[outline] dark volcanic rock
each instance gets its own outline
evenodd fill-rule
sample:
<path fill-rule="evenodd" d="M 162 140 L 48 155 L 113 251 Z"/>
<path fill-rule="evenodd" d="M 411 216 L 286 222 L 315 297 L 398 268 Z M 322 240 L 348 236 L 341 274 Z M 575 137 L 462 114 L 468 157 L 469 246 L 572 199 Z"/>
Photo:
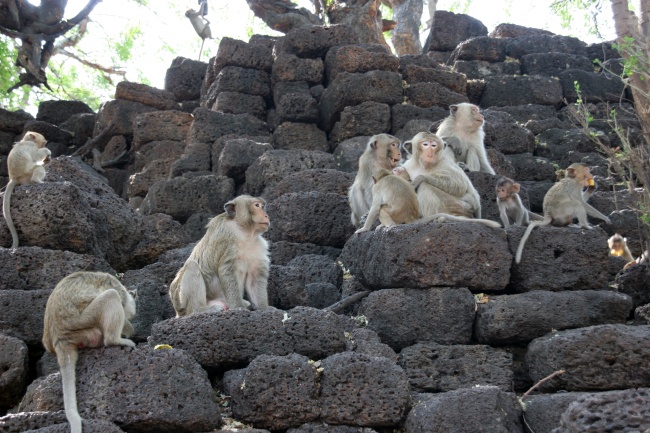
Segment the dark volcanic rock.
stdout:
<path fill-rule="evenodd" d="M 531 378 L 536 382 L 556 371 L 562 369 L 567 371 L 563 374 L 541 384 L 541 390 L 555 390 L 562 389 L 570 391 L 606 390 L 626 388 L 645 387 L 650 386 L 650 371 L 647 367 L 647 360 L 650 355 L 650 326 L 601 325 L 558 332 L 533 340 L 529 345 L 526 360 Z"/>
<path fill-rule="evenodd" d="M 458 44 L 472 37 L 487 35 L 487 28 L 483 23 L 476 19 L 464 14 L 456 14 L 451 12 L 440 10 L 436 10 L 434 14 L 430 32 L 427 39 L 423 52 L 432 51 L 451 51 L 455 49 Z"/>
<path fill-rule="evenodd" d="M 405 415 L 409 402 L 409 390 L 406 375 L 402 369 L 389 359 L 378 357 L 373 357 L 358 353 L 345 352 L 331 356 L 323 360 L 321 364 L 323 371 L 321 377 L 321 420 L 330 424 L 342 424 L 373 427 L 396 426 Z"/>
<path fill-rule="evenodd" d="M 309 26 L 299 27 L 289 31 L 276 47 L 276 51 L 289 53 L 304 58 L 324 58 L 328 51 L 331 47 L 358 44 L 360 38 L 352 26 L 341 24 L 326 26 Z"/>
<path fill-rule="evenodd" d="M 347 192 L 354 180 L 354 174 L 331 169 L 307 169 L 288 175 L 281 181 L 265 189 L 263 196 L 267 201 L 272 201 L 286 193 L 301 192 L 335 193 L 343 196 L 347 196 Z"/>
<path fill-rule="evenodd" d="M 496 76 L 485 78 L 485 89 L 481 97 L 480 104 L 481 107 L 522 105 L 527 104 L 536 104 L 558 106 L 563 103 L 563 98 L 562 87 L 559 81 L 550 77 L 534 76 Z"/>
<path fill-rule="evenodd" d="M 167 69 L 165 77 L 165 89 L 173 94 L 177 101 L 191 101 L 199 99 L 201 94 L 201 86 L 205 76 L 208 64 L 203 62 L 193 60 L 181 57 L 178 57 L 173 60 L 169 69 Z"/>
<path fill-rule="evenodd" d="M 255 427 L 276 430 L 296 427 L 306 422 L 313 421 L 320 415 L 319 392 L 316 367 L 309 362 L 309 358 L 294 353 L 284 356 L 259 355 L 244 370 L 229 370 L 224 376 L 224 392 L 231 396 L 233 416 L 237 419 L 251 424 Z"/>
<path fill-rule="evenodd" d="M 77 383 L 76 393 L 79 412 L 82 418 L 96 417 L 112 421 L 130 431 L 185 432 L 198 431 L 208 431 L 220 427 L 221 421 L 207 374 L 187 353 L 177 350 L 154 350 L 150 348 L 131 349 L 125 348 L 103 348 L 81 351 L 76 369 Z M 19 411 L 57 411 L 63 408 L 60 374 L 52 374 L 32 384 L 18 408 Z"/>
<path fill-rule="evenodd" d="M 616 391 L 594 394 L 587 394 L 580 397 L 569 405 L 568 409 L 562 414 L 560 425 L 553 433 L 574 433 L 583 432 L 604 433 L 645 432 L 650 430 L 650 388 L 640 388 L 621 391 Z"/>
<path fill-rule="evenodd" d="M 38 106 L 38 111 L 36 116 L 36 120 L 47 122 L 59 126 L 66 121 L 72 116 L 76 114 L 90 113 L 94 113 L 92 109 L 86 104 L 80 101 L 62 101 L 51 100 L 49 101 L 41 101 Z M 118 89 L 121 83 L 122 84 L 126 82 L 122 82 L 118 84 Z"/>
<path fill-rule="evenodd" d="M 526 406 L 525 415 L 527 425 L 536 433 L 551 433 L 552 430 L 560 425 L 560 420 L 562 415 L 572 402 L 583 396 L 588 395 L 588 393 L 570 392 L 564 392 L 553 394 L 545 394 L 531 395 L 523 399 Z"/>
<path fill-rule="evenodd" d="M 401 225 L 353 236 L 345 245 L 340 259 L 353 275 L 359 277 L 365 284 L 378 288 L 404 287 L 409 288 L 426 288 L 434 286 L 453 286 L 468 287 L 474 290 L 503 290 L 508 283 L 512 257 L 506 246 L 505 233 L 501 230 L 475 223 L 460 222 L 456 223 L 439 223 Z M 444 251 L 444 254 L 435 254 L 436 250 Z"/>
<path fill-rule="evenodd" d="M 475 324 L 475 336 L 479 342 L 486 344 L 506 344 L 528 342 L 551 331 L 614 323 L 625 323 L 632 309 L 632 302 L 629 296 L 607 291 L 587 291 L 561 292 L 536 291 L 523 294 L 499 296 L 490 296 L 488 302 L 479 304 Z"/>
<path fill-rule="evenodd" d="M 170 92 L 166 90 L 157 89 L 147 85 L 133 82 L 121 81 L 116 85 L 115 99 L 122 99 L 140 103 L 162 110 L 171 110 L 178 109 L 179 105 L 174 95 Z"/>
<path fill-rule="evenodd" d="M 408 415 L 405 426 L 406 433 L 450 433 L 473 432 L 508 433 L 522 433 L 523 429 L 519 420 L 519 408 L 514 394 L 504 392 L 493 386 L 480 386 L 470 389 L 463 389 L 430 395 L 428 399 L 416 405 Z"/>
<path fill-rule="evenodd" d="M 547 290 L 554 291 L 603 289 L 607 287 L 608 275 L 607 249 L 603 247 L 606 243 L 608 237 L 604 230 L 596 227 L 590 230 L 572 227 L 536 227 L 531 233 L 523 250 L 521 262 L 512 266 L 510 284 L 517 292 L 526 292 L 534 290 Z M 507 230 L 510 252 L 515 253 L 525 229 L 517 226 L 511 226 Z"/>
<path fill-rule="evenodd" d="M 368 327 L 376 332 L 384 343 L 397 350 L 410 346 L 419 342 L 434 342 L 447 345 L 458 344 L 468 344 L 471 338 L 474 315 L 474 300 L 472 295 L 466 288 L 436 288 L 434 289 L 387 289 L 374 292 L 364 299 L 359 309 L 359 314 L 365 315 L 368 320 Z"/>
<path fill-rule="evenodd" d="M 327 356 L 344 350 L 345 346 L 344 332 L 348 323 L 344 317 L 311 308 L 298 307 L 286 312 L 274 309 L 255 311 L 234 310 L 216 314 L 200 314 L 156 323 L 152 328 L 151 344 L 165 343 L 187 351 L 204 367 L 221 368 L 245 365 L 261 354 L 286 355 L 294 352 L 315 359 L 321 359 Z"/>
<path fill-rule="evenodd" d="M 650 265 L 647 263 L 633 266 L 617 274 L 615 282 L 619 292 L 624 293 L 632 297 L 633 301 L 635 307 L 650 303 Z"/>
<path fill-rule="evenodd" d="M 474 345 L 469 346 L 457 345 L 445 346 L 434 343 L 422 343 L 402 349 L 399 356 L 399 364 L 406 371 L 412 390 L 419 392 L 444 392 L 462 388 L 471 388 L 477 385 L 494 385 L 507 392 L 512 390 L 513 380 L 512 355 L 503 351 L 499 351 L 488 346 Z"/>
<path fill-rule="evenodd" d="M 28 348 L 24 342 L 16 338 L 0 334 L 0 412 L 3 412 L 18 403 L 22 397 L 27 383 L 28 365 Z M 0 419 L 0 430 L 3 422 Z"/>

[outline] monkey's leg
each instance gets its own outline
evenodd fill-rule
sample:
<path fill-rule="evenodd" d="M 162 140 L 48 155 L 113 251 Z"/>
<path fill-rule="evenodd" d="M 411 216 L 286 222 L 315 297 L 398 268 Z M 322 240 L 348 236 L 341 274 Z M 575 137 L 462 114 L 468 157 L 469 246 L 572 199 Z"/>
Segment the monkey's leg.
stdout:
<path fill-rule="evenodd" d="M 579 224 L 579 226 L 583 228 L 589 229 L 593 228 L 588 224 L 587 214 L 586 210 L 581 206 L 577 206 L 575 210 L 575 215 L 578 220 Z"/>
<path fill-rule="evenodd" d="M 502 220 L 503 227 L 507 229 L 510 225 L 509 218 L 506 210 L 505 205 L 499 205 L 500 216 L 501 222 Z"/>
<path fill-rule="evenodd" d="M 608 224 L 612 224 L 609 218 L 597 210 L 587 203 L 585 202 L 583 205 L 584 209 L 588 215 L 602 220 L 608 223 Z"/>
<path fill-rule="evenodd" d="M 389 227 L 397 224 L 395 222 L 390 215 L 385 209 L 381 208 L 379 212 L 379 218 L 381 225 Z"/>
<path fill-rule="evenodd" d="M 380 205 L 378 204 L 373 204 L 373 206 L 371 207 L 365 222 L 364 226 L 360 229 L 359 229 L 354 233 L 359 233 L 367 231 L 369 231 L 372 226 L 377 219 L 379 215 L 380 209 Z"/>
<path fill-rule="evenodd" d="M 71 433 L 82 433 L 82 420 L 78 412 L 76 397 L 76 378 L 75 369 L 78 357 L 77 348 L 73 345 L 61 341 L 55 346 L 55 350 L 61 374 L 64 402 L 64 406 L 66 417 L 70 425 Z"/>
<path fill-rule="evenodd" d="M 124 309 L 118 292 L 113 289 L 108 289 L 96 297 L 84 310 L 79 319 L 80 323 L 88 324 L 87 328 L 92 328 L 94 324 L 98 323 L 101 328 L 103 336 L 103 342 L 104 346 L 120 345 L 124 346 L 135 347 L 135 343 L 128 339 L 122 338 L 121 334 L 125 319 Z"/>
<path fill-rule="evenodd" d="M 179 297 L 181 309 L 185 311 L 185 315 L 190 315 L 196 312 L 204 311 L 207 303 L 207 291 L 206 284 L 197 261 L 189 258 L 184 265 L 184 271 L 179 284 Z"/>
<path fill-rule="evenodd" d="M 466 164 L 470 171 L 481 171 L 481 163 L 476 151 L 470 149 L 467 154 L 466 163 Z"/>
<path fill-rule="evenodd" d="M 46 171 L 42 165 L 35 165 L 35 167 L 32 173 L 31 181 L 34 183 L 42 183 L 46 175 Z"/>
<path fill-rule="evenodd" d="M 267 288 L 268 276 L 268 271 L 265 269 L 258 269 L 254 276 L 252 273 L 247 276 L 246 292 L 254 309 L 264 309 L 269 307 Z"/>

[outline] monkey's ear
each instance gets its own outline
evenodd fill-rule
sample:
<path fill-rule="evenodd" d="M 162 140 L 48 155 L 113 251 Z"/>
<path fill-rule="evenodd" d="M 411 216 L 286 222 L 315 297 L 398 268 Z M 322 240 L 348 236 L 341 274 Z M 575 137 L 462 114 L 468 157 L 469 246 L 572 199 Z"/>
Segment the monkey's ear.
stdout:
<path fill-rule="evenodd" d="M 137 292 L 132 290 L 127 290 L 128 294 L 129 293 L 135 300 L 137 296 Z"/>
<path fill-rule="evenodd" d="M 402 146 L 406 152 L 410 155 L 412 155 L 412 141 L 408 140 L 410 141 L 405 141 L 402 145 Z"/>
<path fill-rule="evenodd" d="M 234 201 L 230 201 L 224 205 L 224 209 L 226 212 L 229 219 L 231 219 L 235 218 L 236 214 L 236 210 Z"/>
<path fill-rule="evenodd" d="M 372 149 L 376 149 L 377 147 L 377 145 L 378 139 L 375 139 L 375 140 L 368 143 L 368 147 Z"/>
<path fill-rule="evenodd" d="M 450 105 L 450 111 L 453 115 L 454 114 L 458 111 L 459 106 L 457 105 Z"/>
<path fill-rule="evenodd" d="M 36 137 L 35 137 L 34 133 L 30 132 L 28 132 L 23 138 L 24 141 L 34 141 Z"/>
<path fill-rule="evenodd" d="M 512 188 L 514 193 L 518 193 L 520 190 L 520 184 L 518 183 L 514 183 Z"/>

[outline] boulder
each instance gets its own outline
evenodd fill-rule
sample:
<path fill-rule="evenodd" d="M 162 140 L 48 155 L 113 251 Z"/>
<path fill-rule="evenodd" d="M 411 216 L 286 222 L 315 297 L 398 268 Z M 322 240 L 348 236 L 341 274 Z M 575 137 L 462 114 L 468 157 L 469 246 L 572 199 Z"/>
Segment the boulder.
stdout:
<path fill-rule="evenodd" d="M 115 99 L 127 100 L 144 104 L 160 110 L 174 110 L 179 108 L 179 105 L 174 94 L 166 90 L 157 89 L 148 85 L 126 81 L 122 81 L 117 84 L 115 94 Z"/>
<path fill-rule="evenodd" d="M 164 89 L 173 94 L 177 101 L 193 101 L 199 99 L 201 94 L 201 85 L 206 75 L 207 65 L 206 63 L 181 57 L 176 57 L 172 62 L 170 68 L 166 70 Z"/>
<path fill-rule="evenodd" d="M 16 338 L 0 334 L 0 411 L 3 412 L 20 402 L 27 384 L 28 366 L 28 347 L 24 342 Z M 0 426 L 2 426 L 2 421 L 0 418 Z"/>

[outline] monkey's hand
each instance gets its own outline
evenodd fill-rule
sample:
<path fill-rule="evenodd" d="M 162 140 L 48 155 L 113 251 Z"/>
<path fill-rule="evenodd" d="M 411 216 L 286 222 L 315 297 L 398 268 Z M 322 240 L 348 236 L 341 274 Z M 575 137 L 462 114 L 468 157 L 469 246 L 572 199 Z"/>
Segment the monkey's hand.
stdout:
<path fill-rule="evenodd" d="M 425 181 L 425 177 L 423 175 L 419 175 L 412 181 L 412 185 L 416 191 L 418 187 Z"/>
<path fill-rule="evenodd" d="M 361 228 L 355 231 L 355 234 L 359 234 L 363 232 L 367 232 L 369 230 L 364 227 Z"/>

